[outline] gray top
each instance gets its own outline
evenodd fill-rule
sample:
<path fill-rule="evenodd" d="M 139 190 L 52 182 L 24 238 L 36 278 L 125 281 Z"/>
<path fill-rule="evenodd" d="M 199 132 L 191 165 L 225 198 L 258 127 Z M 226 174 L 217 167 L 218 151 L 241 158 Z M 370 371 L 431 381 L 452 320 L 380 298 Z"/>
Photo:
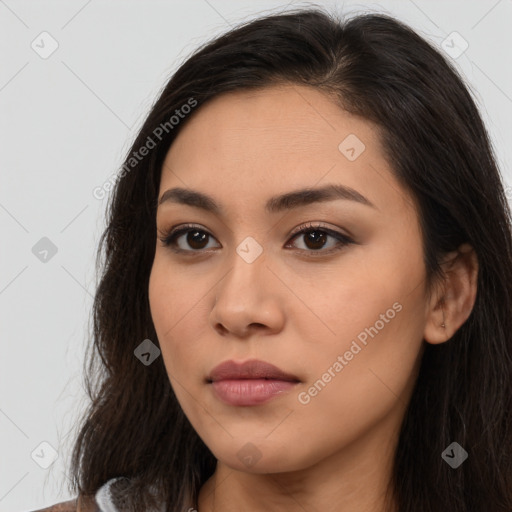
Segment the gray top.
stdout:
<path fill-rule="evenodd" d="M 99 512 L 123 512 L 122 509 L 115 505 L 120 503 L 119 497 L 116 501 L 114 496 L 113 489 L 113 484 L 119 480 L 127 479 L 124 477 L 117 477 L 109 480 L 99 488 L 95 495 L 95 499 L 97 504 L 99 508 Z M 166 507 L 162 504 L 161 508 L 160 506 L 157 512 L 166 512 Z"/>
<path fill-rule="evenodd" d="M 113 483 L 121 478 L 114 478 L 109 480 L 101 487 L 100 487 L 95 495 L 95 499 L 98 505 L 101 512 L 120 512 L 114 504 L 114 500 L 112 496 L 111 488 Z"/>

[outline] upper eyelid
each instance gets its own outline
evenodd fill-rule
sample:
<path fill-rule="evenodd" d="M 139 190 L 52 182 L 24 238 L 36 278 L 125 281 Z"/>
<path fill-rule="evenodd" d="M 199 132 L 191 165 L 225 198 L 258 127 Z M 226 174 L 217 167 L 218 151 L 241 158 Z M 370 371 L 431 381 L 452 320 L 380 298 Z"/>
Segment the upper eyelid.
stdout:
<path fill-rule="evenodd" d="M 317 221 L 310 221 L 300 225 L 291 232 L 290 236 L 294 236 L 300 234 L 304 231 L 312 230 L 316 229 L 334 233 L 345 237 L 350 238 L 350 235 L 341 232 L 334 228 L 331 228 Z M 190 230 L 196 229 L 196 230 L 204 232 L 216 239 L 216 237 L 206 228 L 199 225 L 191 224 L 182 224 L 168 230 L 169 231 L 161 230 L 156 230 L 163 236 L 171 236 L 179 234 L 183 234 Z"/>
<path fill-rule="evenodd" d="M 298 236 L 302 235 L 306 232 L 316 230 L 323 231 L 329 236 L 336 239 L 341 243 L 348 243 L 353 242 L 353 237 L 337 230 L 323 225 L 320 221 L 309 221 L 302 224 L 292 231 L 289 239 L 292 240 Z M 174 238 L 174 240 L 167 245 L 176 245 L 176 240 L 190 231 L 194 230 L 201 231 L 212 237 L 220 244 L 216 237 L 208 230 L 199 225 L 191 224 L 183 224 L 170 229 L 166 232 L 158 229 L 158 233 L 162 236 L 161 240 L 164 241 L 164 239 Z M 208 252 L 205 250 L 199 250 L 179 249 L 181 251 L 194 253 Z M 329 251 L 318 251 L 318 253 L 327 252 Z"/>

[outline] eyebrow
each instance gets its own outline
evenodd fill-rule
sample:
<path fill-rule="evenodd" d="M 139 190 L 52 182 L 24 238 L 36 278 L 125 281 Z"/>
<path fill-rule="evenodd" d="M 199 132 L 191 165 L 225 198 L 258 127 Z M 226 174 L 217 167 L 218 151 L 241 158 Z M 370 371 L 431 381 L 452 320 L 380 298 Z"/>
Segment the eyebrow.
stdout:
<path fill-rule="evenodd" d="M 377 209 L 373 203 L 354 189 L 349 187 L 337 184 L 331 184 L 318 188 L 306 188 L 297 190 L 270 198 L 266 203 L 265 208 L 268 213 L 276 213 L 304 206 L 315 203 L 342 199 L 354 201 L 367 206 Z M 223 208 L 211 197 L 198 191 L 178 187 L 170 189 L 163 193 L 157 204 L 160 205 L 167 202 L 178 203 L 202 209 L 209 212 L 219 215 L 223 213 Z"/>

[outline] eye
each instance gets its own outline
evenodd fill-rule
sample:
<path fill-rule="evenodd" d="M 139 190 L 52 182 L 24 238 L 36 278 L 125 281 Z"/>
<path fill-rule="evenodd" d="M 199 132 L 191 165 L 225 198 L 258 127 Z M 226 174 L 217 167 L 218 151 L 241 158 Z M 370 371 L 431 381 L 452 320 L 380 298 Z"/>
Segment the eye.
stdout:
<path fill-rule="evenodd" d="M 302 237 L 305 245 L 305 249 L 300 249 L 306 251 L 307 255 L 315 257 L 317 252 L 319 256 L 329 254 L 338 250 L 349 244 L 354 243 L 352 239 L 341 233 L 321 225 L 321 224 L 310 223 L 305 226 L 301 226 L 292 236 L 292 240 Z M 334 243 L 332 243 L 328 249 L 324 250 L 326 242 L 329 238 L 334 239 Z"/>
<path fill-rule="evenodd" d="M 209 233 L 199 227 L 192 225 L 186 225 L 166 233 L 158 232 L 163 236 L 159 238 L 163 246 L 170 247 L 173 251 L 181 253 L 200 252 L 201 249 L 208 248 L 206 243 L 210 237 L 213 238 Z M 189 250 L 183 247 L 178 243 L 180 238 L 186 234 L 185 241 L 194 250 Z"/>
<path fill-rule="evenodd" d="M 311 253 L 307 255 L 316 256 L 314 252 L 324 255 L 334 252 L 349 244 L 354 243 L 352 239 L 341 233 L 318 224 L 310 223 L 305 226 L 299 227 L 292 235 L 291 241 L 303 236 L 305 248 L 299 248 L 301 252 Z M 159 232 L 160 236 L 159 238 L 163 246 L 169 247 L 173 251 L 179 253 L 197 253 L 206 252 L 202 249 L 209 249 L 208 244 L 210 238 L 214 238 L 211 234 L 197 226 L 193 225 L 186 225 L 168 232 Z M 323 250 L 328 239 L 333 239 L 334 241 L 327 250 Z M 187 249 L 183 244 L 187 244 L 193 249 Z M 289 247 L 288 243 L 285 247 Z"/>

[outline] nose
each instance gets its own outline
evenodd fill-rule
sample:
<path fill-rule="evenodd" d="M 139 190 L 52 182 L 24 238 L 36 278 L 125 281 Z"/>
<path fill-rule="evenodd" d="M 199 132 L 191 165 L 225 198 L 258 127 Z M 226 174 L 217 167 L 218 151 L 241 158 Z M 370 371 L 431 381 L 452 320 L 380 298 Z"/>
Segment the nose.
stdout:
<path fill-rule="evenodd" d="M 283 309 L 284 305 L 282 285 L 269 269 L 263 255 L 250 263 L 248 263 L 234 251 L 234 256 L 230 259 L 231 265 L 230 269 L 217 285 L 216 296 L 210 315 L 210 323 L 217 332 L 224 336 L 231 334 L 236 337 L 245 338 L 256 332 L 268 334 L 277 332 L 282 329 L 285 317 Z"/>

